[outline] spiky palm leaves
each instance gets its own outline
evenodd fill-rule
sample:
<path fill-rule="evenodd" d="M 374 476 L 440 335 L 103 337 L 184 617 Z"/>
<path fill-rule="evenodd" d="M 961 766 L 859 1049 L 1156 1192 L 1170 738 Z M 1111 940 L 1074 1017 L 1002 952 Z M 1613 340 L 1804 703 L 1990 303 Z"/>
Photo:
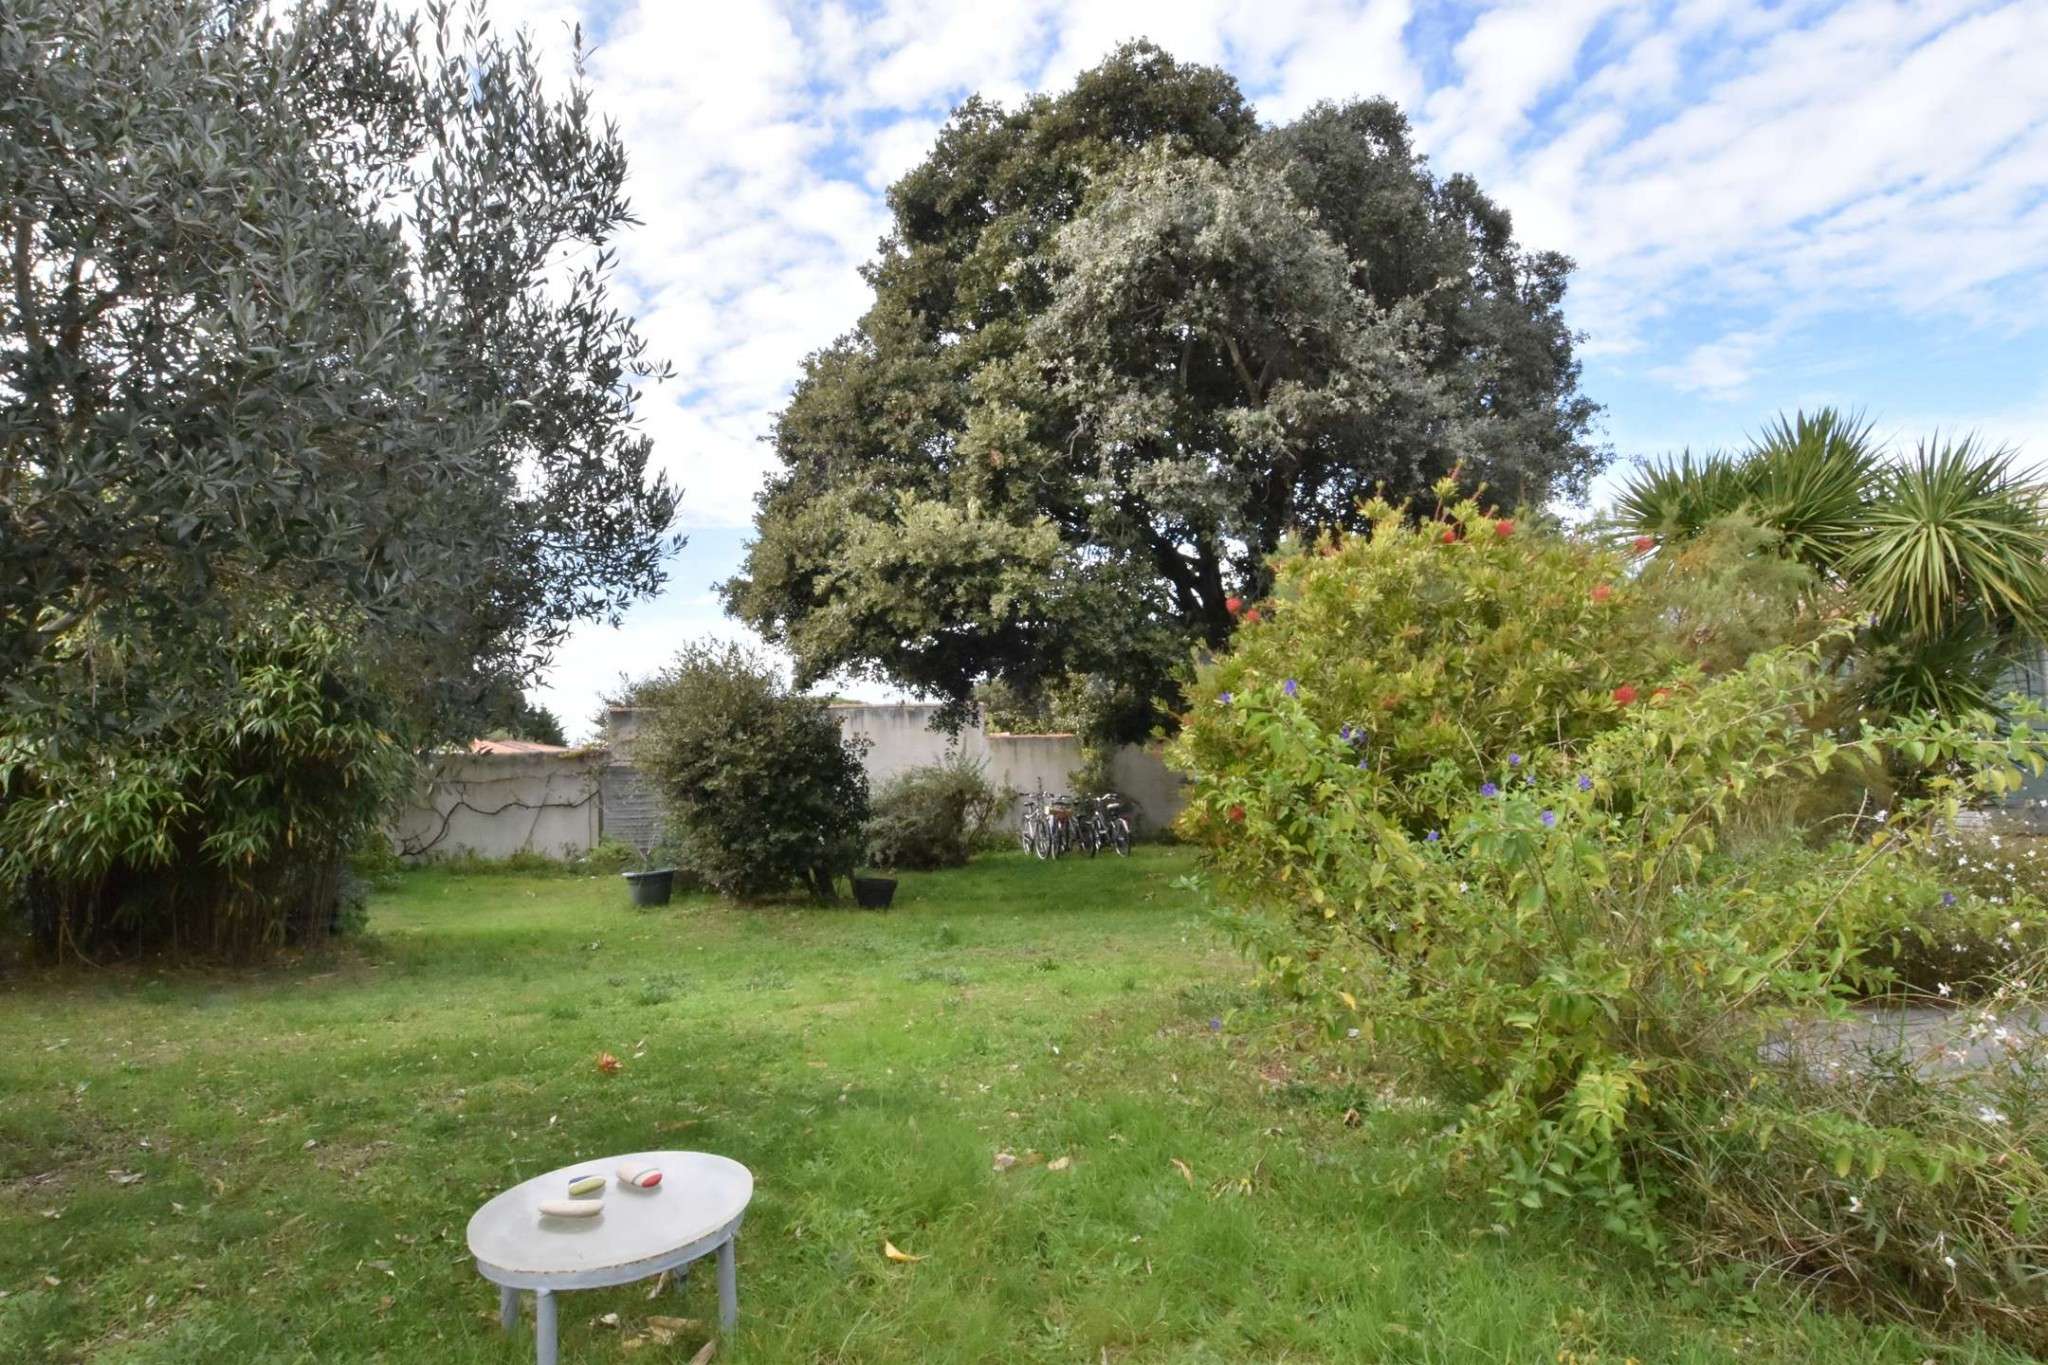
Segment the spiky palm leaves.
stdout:
<path fill-rule="evenodd" d="M 1886 710 L 1933 709 L 1951 713 L 1985 705 L 2016 650 L 2048 635 L 2048 488 L 2016 471 L 2013 451 L 1987 449 L 1973 438 L 1922 443 L 1910 460 L 1886 461 L 1862 420 L 1827 409 L 1772 424 L 1740 455 L 1687 456 L 1637 472 L 1617 503 L 1616 518 L 1626 530 L 1670 541 L 1693 539 L 1726 518 L 1745 517 L 1773 533 L 1778 553 L 1814 569 L 1871 614 L 1864 660 L 1867 699 Z"/>

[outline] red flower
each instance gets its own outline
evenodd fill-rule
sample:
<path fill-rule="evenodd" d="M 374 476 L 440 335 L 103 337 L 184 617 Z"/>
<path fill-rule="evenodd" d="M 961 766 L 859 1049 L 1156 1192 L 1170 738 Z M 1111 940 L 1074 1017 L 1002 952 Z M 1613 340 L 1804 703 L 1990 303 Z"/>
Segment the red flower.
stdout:
<path fill-rule="evenodd" d="M 1445 529 L 1442 533 L 1440 538 L 1442 543 L 1447 544 L 1452 544 L 1456 542 L 1458 538 L 1456 528 L 1452 527 Z"/>
<path fill-rule="evenodd" d="M 1251 608 L 1244 613 L 1244 620 L 1248 623 L 1257 623 L 1262 619 L 1261 612 L 1256 608 Z"/>
<path fill-rule="evenodd" d="M 1510 519 L 1503 518 L 1495 522 L 1494 527 L 1497 537 L 1504 539 L 1510 537 L 1514 531 L 1514 522 Z"/>
<path fill-rule="evenodd" d="M 1652 537 L 1644 535 L 1635 538 L 1632 542 L 1632 548 L 1636 554 L 1641 555 L 1648 553 L 1656 548 L 1656 540 Z"/>
<path fill-rule="evenodd" d="M 1229 808 L 1228 817 L 1232 823 L 1242 823 L 1245 818 L 1245 811 L 1242 805 L 1234 805 Z"/>
<path fill-rule="evenodd" d="M 1613 594 L 1613 589 L 1610 584 L 1602 583 L 1594 586 L 1591 591 L 1591 599 L 1596 603 L 1603 603 L 1609 600 Z"/>
<path fill-rule="evenodd" d="M 1633 703 L 1637 697 L 1636 689 L 1632 685 L 1624 684 L 1613 689 L 1612 696 L 1615 702 L 1622 706 L 1626 706 Z"/>
<path fill-rule="evenodd" d="M 1224 605 L 1227 611 L 1234 615 L 1242 609 L 1242 600 L 1235 595 L 1226 597 Z"/>
<path fill-rule="evenodd" d="M 603 1074 L 610 1075 L 618 1073 L 622 1068 L 622 1063 L 610 1051 L 600 1052 L 596 1062 L 597 1069 Z"/>

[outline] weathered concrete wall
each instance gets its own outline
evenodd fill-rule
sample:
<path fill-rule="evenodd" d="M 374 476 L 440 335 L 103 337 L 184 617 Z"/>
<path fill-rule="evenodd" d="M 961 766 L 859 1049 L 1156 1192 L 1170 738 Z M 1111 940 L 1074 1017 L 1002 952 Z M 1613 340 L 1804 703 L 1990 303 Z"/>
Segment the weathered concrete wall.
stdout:
<path fill-rule="evenodd" d="M 471 855 L 500 859 L 518 852 L 536 852 L 553 857 L 573 857 L 588 851 L 600 838 L 602 821 L 598 782 L 603 750 L 573 750 L 557 754 L 491 754 L 453 753 L 438 756 L 428 764 L 418 789 L 387 830 L 396 851 L 409 858 Z"/>
<path fill-rule="evenodd" d="M 1020 794 L 1073 792 L 1072 774 L 1084 764 L 1081 745 L 1074 735 L 1025 735 L 986 731 L 979 725 L 964 727 L 956 737 L 930 728 L 937 703 L 836 704 L 831 708 L 847 735 L 866 737 L 870 745 L 864 761 L 871 783 L 877 785 L 905 769 L 941 762 L 956 751 L 983 765 L 986 778 L 998 788 Z M 1119 792 L 1137 804 L 1139 832 L 1153 832 L 1171 821 L 1184 803 L 1180 781 L 1148 747 L 1126 746 L 1112 760 L 1112 773 Z"/>

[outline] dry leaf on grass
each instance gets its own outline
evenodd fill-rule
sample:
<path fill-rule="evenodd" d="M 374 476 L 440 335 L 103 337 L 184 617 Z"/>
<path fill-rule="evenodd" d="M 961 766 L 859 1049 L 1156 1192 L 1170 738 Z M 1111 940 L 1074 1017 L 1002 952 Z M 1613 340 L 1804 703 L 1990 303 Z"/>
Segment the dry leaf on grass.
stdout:
<path fill-rule="evenodd" d="M 1183 1178 L 1191 1187 L 1194 1183 L 1191 1167 L 1180 1158 L 1170 1158 L 1170 1162 Z"/>
<path fill-rule="evenodd" d="M 1049 1162 L 1047 1167 L 1048 1171 L 1057 1172 L 1068 1170 L 1072 1163 L 1070 1156 L 1062 1156 Z"/>
<path fill-rule="evenodd" d="M 922 1254 L 915 1255 L 902 1251 L 891 1242 L 885 1239 L 883 1250 L 884 1256 L 889 1260 L 901 1263 L 915 1263 L 925 1258 Z"/>
<path fill-rule="evenodd" d="M 1016 1154 L 1006 1151 L 996 1153 L 994 1158 L 993 1169 L 1000 1172 L 1009 1170 L 1019 1164 Z"/>
<path fill-rule="evenodd" d="M 692 1358 L 688 1365 L 706 1365 L 715 1355 L 717 1343 L 715 1338 L 706 1342 Z"/>

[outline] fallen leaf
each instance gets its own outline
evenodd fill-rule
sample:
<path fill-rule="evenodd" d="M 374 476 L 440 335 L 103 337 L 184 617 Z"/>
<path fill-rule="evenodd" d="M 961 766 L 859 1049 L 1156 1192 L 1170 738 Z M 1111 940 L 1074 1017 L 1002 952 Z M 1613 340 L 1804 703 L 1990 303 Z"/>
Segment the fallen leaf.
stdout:
<path fill-rule="evenodd" d="M 45 1285 L 53 1288 L 61 1286 L 62 1282 L 59 1278 L 53 1275 L 46 1274 L 43 1278 Z"/>
<path fill-rule="evenodd" d="M 617 1074 L 622 1068 L 622 1064 L 617 1057 L 607 1051 L 602 1051 L 596 1061 L 596 1067 L 602 1074 L 609 1075 Z"/>
<path fill-rule="evenodd" d="M 1187 1183 L 1192 1186 L 1194 1182 L 1191 1167 L 1181 1159 L 1175 1157 L 1170 1159 L 1171 1163 Z"/>
<path fill-rule="evenodd" d="M 646 1295 L 649 1300 L 655 1299 L 668 1285 L 671 1272 L 664 1270 L 653 1281 Z"/>
<path fill-rule="evenodd" d="M 650 1315 L 647 1320 L 650 1327 L 665 1331 L 677 1333 L 699 1329 L 702 1325 L 699 1319 L 661 1315 Z"/>
<path fill-rule="evenodd" d="M 717 1343 L 715 1338 L 706 1342 L 704 1346 L 691 1358 L 689 1365 L 706 1365 L 715 1355 Z"/>
<path fill-rule="evenodd" d="M 395 1271 L 390 1261 L 381 1259 L 364 1262 L 367 1267 L 384 1273 L 388 1276 L 395 1276 Z"/>
<path fill-rule="evenodd" d="M 316 1148 L 318 1144 L 317 1140 L 308 1138 L 303 1144 L 302 1150 L 310 1150 Z"/>
<path fill-rule="evenodd" d="M 997 1172 L 1006 1171 L 1018 1165 L 1018 1158 L 1012 1153 L 1005 1151 L 995 1154 L 993 1167 Z M 53 1212 L 44 1216 L 56 1216 Z"/>
<path fill-rule="evenodd" d="M 1048 1171 L 1057 1172 L 1067 1170 L 1071 1165 L 1071 1157 L 1063 1156 L 1049 1162 L 1047 1167 Z"/>
<path fill-rule="evenodd" d="M 394 1296 L 387 1294 L 380 1297 L 377 1303 L 377 1310 L 380 1314 L 388 1312 L 395 1303 Z"/>
<path fill-rule="evenodd" d="M 125 1186 L 134 1184 L 144 1179 L 144 1173 L 139 1172 L 119 1171 L 110 1170 L 106 1173 L 116 1184 Z"/>
<path fill-rule="evenodd" d="M 905 1252 L 896 1247 L 893 1243 L 885 1239 L 883 1253 L 888 1260 L 903 1263 L 913 1263 L 924 1259 L 923 1255 L 913 1255 Z"/>
<path fill-rule="evenodd" d="M 1358 1007 L 1356 999 L 1349 991 L 1337 990 L 1336 995 L 1349 1009 L 1355 1012 Z"/>
<path fill-rule="evenodd" d="M 615 1312 L 607 1312 L 594 1320 L 595 1325 L 617 1329 L 620 1324 L 619 1314 Z"/>

